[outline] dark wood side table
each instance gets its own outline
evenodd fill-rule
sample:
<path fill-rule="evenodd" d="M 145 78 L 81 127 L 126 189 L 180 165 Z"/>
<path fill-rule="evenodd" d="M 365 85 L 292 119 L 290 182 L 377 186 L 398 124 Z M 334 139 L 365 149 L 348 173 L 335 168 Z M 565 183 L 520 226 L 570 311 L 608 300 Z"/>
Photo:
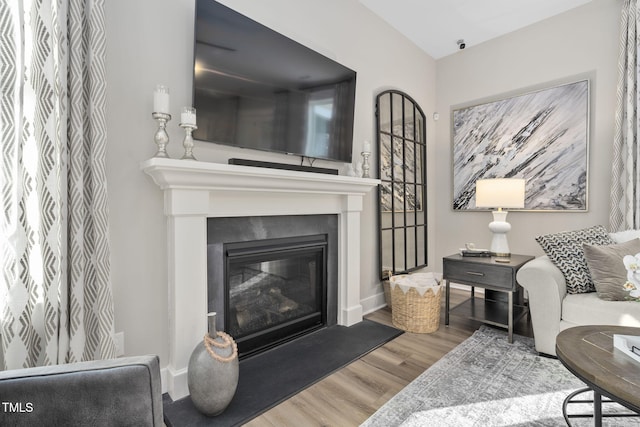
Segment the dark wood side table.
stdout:
<path fill-rule="evenodd" d="M 563 415 L 570 426 L 569 418 L 593 417 L 595 426 L 602 426 L 602 417 L 619 415 L 611 415 L 603 414 L 602 407 L 602 396 L 606 396 L 631 410 L 636 414 L 640 412 L 640 363 L 615 348 L 613 342 L 613 334 L 640 336 L 640 328 L 616 326 L 591 325 L 574 327 L 561 331 L 556 338 L 556 355 L 565 367 L 580 379 L 586 383 L 589 389 L 582 389 L 570 394 L 563 405 Z M 568 415 L 566 410 L 568 405 L 574 397 L 589 390 L 593 391 L 594 414 Z"/>
<path fill-rule="evenodd" d="M 518 290 L 516 274 L 520 267 L 533 258 L 533 256 L 512 254 L 508 263 L 497 262 L 495 257 L 465 257 L 455 254 L 443 258 L 443 277 L 446 286 L 445 297 L 445 325 L 448 325 L 450 312 L 463 313 L 474 320 L 508 329 L 508 342 L 513 343 L 513 325 L 523 316 L 527 314 L 528 310 L 526 306 L 520 304 L 514 305 L 514 295 Z M 471 286 L 471 298 L 450 309 L 450 281 Z M 486 299 L 475 298 L 474 287 L 478 287 L 507 294 L 507 300 L 502 302 L 499 298 L 491 299 Z"/>

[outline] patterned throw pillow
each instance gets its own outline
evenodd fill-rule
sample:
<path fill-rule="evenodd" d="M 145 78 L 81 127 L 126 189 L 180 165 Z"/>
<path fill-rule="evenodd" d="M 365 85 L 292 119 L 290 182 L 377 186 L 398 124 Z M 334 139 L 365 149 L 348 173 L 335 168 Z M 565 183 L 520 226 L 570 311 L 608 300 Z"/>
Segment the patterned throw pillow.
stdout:
<path fill-rule="evenodd" d="M 595 291 L 595 287 L 591 278 L 582 245 L 584 244 L 599 245 L 609 245 L 614 243 L 606 230 L 603 226 L 598 225 L 590 228 L 578 230 L 538 236 L 535 239 L 541 246 L 548 257 L 561 271 L 566 280 L 568 294 L 586 293 Z"/>

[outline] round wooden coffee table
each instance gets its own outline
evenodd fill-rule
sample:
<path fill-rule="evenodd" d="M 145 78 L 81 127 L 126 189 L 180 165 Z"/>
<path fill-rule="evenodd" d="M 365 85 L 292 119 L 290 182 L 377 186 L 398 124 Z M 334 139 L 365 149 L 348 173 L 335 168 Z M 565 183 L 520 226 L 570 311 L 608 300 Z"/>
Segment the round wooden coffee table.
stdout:
<path fill-rule="evenodd" d="M 592 325 L 575 327 L 564 330 L 556 338 L 556 355 L 566 368 L 583 381 L 593 392 L 594 413 L 587 416 L 593 416 L 596 427 L 601 425 L 603 416 L 602 409 L 602 396 L 605 396 L 636 413 L 640 415 L 640 363 L 613 347 L 613 334 L 640 336 L 640 328 L 613 326 Z M 566 414 L 566 407 L 573 397 L 589 389 L 583 389 L 569 395 L 565 401 L 563 412 L 568 425 L 570 416 Z M 588 415 L 578 415 L 574 417 L 583 417 Z"/>

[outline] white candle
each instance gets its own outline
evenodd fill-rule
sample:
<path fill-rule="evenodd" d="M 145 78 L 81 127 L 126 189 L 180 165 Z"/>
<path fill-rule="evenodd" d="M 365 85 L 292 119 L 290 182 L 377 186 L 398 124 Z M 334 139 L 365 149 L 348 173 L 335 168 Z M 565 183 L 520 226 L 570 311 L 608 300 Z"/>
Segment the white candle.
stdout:
<path fill-rule="evenodd" d="M 195 126 L 196 124 L 196 109 L 191 107 L 183 107 L 183 109 L 181 115 L 181 124 L 186 124 Z"/>
<path fill-rule="evenodd" d="M 161 85 L 157 85 L 154 94 L 154 112 L 159 113 L 169 114 L 170 109 L 169 106 L 169 88 L 165 86 Z"/>
<path fill-rule="evenodd" d="M 367 140 L 364 141 L 364 145 L 363 152 L 371 153 L 371 145 L 369 141 Z"/>

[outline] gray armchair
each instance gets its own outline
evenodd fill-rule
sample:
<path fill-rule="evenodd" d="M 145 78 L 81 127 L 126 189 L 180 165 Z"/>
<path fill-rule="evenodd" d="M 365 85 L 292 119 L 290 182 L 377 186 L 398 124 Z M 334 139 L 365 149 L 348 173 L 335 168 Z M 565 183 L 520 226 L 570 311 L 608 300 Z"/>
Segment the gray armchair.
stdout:
<path fill-rule="evenodd" d="M 0 371 L 0 426 L 130 426 L 163 426 L 163 416 L 159 361 L 157 356 L 140 356 L 105 360 L 4 371 Z"/>

